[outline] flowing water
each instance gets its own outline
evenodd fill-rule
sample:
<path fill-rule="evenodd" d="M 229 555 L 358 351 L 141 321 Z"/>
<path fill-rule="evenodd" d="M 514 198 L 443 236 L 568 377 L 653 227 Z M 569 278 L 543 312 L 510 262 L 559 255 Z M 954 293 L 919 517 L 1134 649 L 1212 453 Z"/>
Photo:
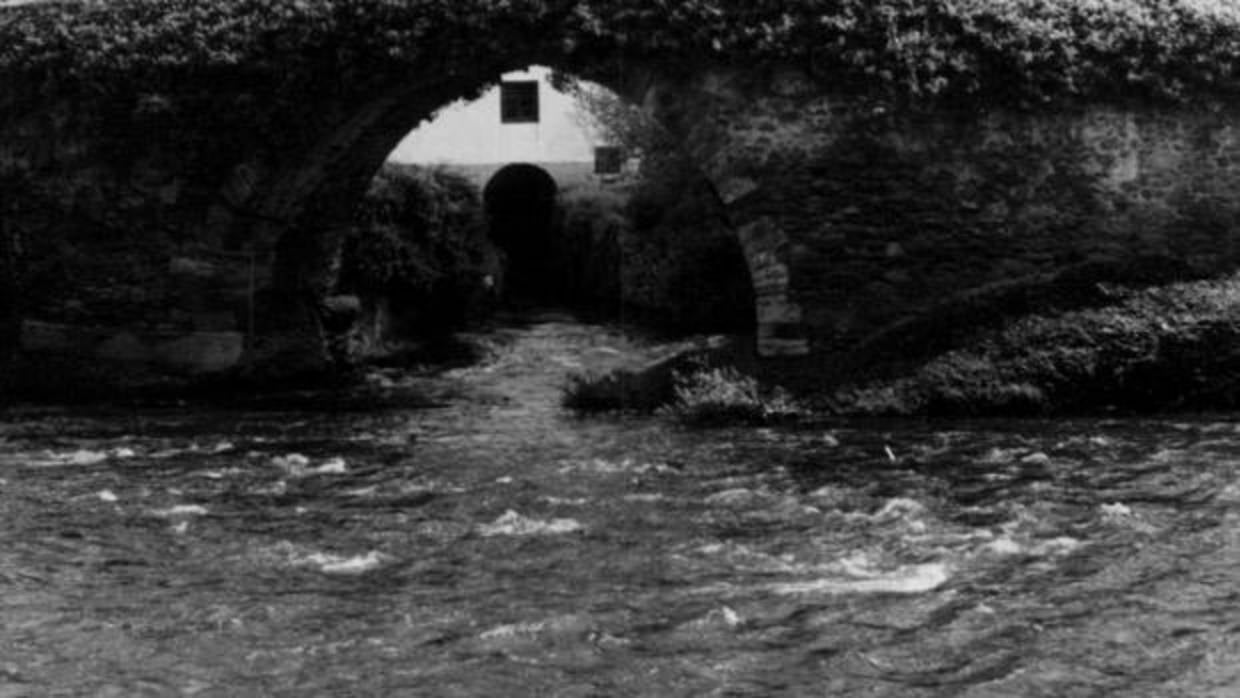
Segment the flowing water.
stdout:
<path fill-rule="evenodd" d="M 661 418 L 574 418 L 556 404 L 564 373 L 584 361 L 613 354 L 613 337 L 598 327 L 548 321 L 511 329 L 493 358 L 428 381 L 451 389 L 437 406 L 360 411 L 167 409 L 14 411 L 0 421 L 0 696 L 1037 696 L 1240 697 L 1240 424 L 1228 416 L 1189 420 L 838 423 L 810 428 L 685 430 Z"/>

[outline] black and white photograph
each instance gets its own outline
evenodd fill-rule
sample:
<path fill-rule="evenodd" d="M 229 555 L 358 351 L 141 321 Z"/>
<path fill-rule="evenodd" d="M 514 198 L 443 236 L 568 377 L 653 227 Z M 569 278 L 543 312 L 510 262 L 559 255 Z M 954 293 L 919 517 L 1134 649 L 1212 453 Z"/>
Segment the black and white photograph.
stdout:
<path fill-rule="evenodd" d="M 0 698 L 1240 698 L 1240 0 L 0 0 Z"/>

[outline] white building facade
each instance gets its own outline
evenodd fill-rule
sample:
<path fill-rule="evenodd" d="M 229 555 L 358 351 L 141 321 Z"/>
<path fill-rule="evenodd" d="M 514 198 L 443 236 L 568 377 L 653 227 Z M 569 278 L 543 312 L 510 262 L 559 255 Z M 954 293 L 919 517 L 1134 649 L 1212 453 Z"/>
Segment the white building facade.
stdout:
<path fill-rule="evenodd" d="M 445 166 L 464 173 L 481 186 L 499 169 L 508 164 L 521 163 L 535 164 L 548 171 L 561 186 L 587 184 L 614 177 L 626 168 L 619 150 L 608 145 L 591 117 L 571 94 L 556 89 L 550 82 L 551 69 L 533 65 L 527 70 L 504 74 L 500 83 L 473 101 L 461 101 L 448 105 L 407 135 L 388 157 L 392 162 Z M 588 83 L 588 89 L 604 89 Z"/>

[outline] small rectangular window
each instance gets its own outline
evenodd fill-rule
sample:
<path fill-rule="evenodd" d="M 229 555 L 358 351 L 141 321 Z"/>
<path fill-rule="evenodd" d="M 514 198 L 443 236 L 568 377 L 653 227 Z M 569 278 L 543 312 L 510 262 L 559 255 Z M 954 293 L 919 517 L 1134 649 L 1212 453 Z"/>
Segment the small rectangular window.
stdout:
<path fill-rule="evenodd" d="M 501 123 L 535 123 L 539 121 L 539 83 L 535 81 L 503 81 L 501 85 Z"/>
<path fill-rule="evenodd" d="M 622 170 L 624 158 L 624 154 L 622 148 L 613 146 L 601 146 L 595 148 L 594 159 L 594 168 L 595 174 L 619 174 Z"/>

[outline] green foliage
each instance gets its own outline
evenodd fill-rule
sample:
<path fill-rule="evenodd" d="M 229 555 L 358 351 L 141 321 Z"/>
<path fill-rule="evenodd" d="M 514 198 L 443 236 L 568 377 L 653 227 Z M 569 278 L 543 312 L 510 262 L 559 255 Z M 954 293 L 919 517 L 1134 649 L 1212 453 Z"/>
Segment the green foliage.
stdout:
<path fill-rule="evenodd" d="M 758 380 L 731 367 L 700 370 L 675 376 L 674 401 L 665 411 L 688 424 L 707 425 L 739 423 L 758 424 L 791 420 L 803 413 L 802 408 L 782 389 L 764 387 Z"/>
<path fill-rule="evenodd" d="M 675 139 L 640 106 L 595 83 L 589 82 L 568 74 L 554 73 L 552 79 L 557 88 L 572 96 L 586 126 L 599 133 L 603 142 L 621 147 L 626 153 L 641 156 L 654 154 L 663 150 L 677 147 Z"/>
<path fill-rule="evenodd" d="M 496 273 L 495 255 L 485 236 L 485 224 L 478 191 L 467 179 L 440 169 L 387 165 L 376 175 L 358 210 L 358 224 L 346 241 L 341 278 L 342 290 L 373 298 L 389 297 L 408 307 L 437 306 L 446 312 L 464 309 L 474 295 L 485 291 L 485 276 Z"/>
<path fill-rule="evenodd" d="M 835 86 L 902 97 L 983 96 L 1030 104 L 1058 97 L 1158 97 L 1174 99 L 1235 94 L 1240 66 L 1240 7 L 1228 0 L 744 0 L 417 0 L 116 0 L 112 2 L 41 3 L 0 10 L 0 75 L 33 77 L 42 93 L 107 92 L 123 82 L 136 92 L 177 88 L 171 77 L 210 76 L 228 85 L 240 80 L 292 97 L 300 90 L 353 89 L 400 74 L 440 67 L 451 73 L 498 68 L 515 60 L 542 58 L 587 74 L 618 53 L 667 59 L 669 64 L 691 65 L 698 58 L 742 63 L 786 58 L 809 66 Z M 146 105 L 176 111 L 187 106 L 176 99 L 153 99 Z"/>

